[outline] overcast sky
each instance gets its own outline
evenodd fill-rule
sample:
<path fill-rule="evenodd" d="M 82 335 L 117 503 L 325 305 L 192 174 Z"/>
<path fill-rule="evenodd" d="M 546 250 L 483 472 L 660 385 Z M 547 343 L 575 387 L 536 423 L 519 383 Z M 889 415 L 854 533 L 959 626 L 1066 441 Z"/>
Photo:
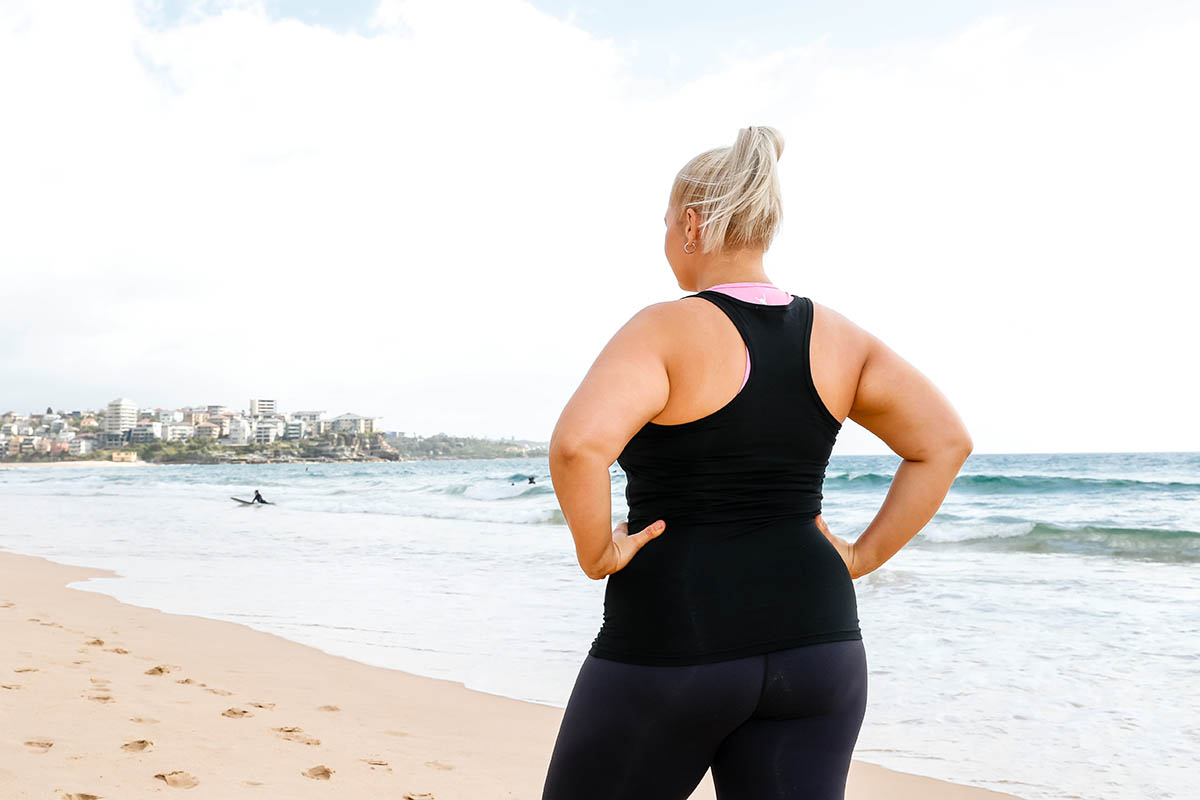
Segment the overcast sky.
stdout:
<path fill-rule="evenodd" d="M 784 225 L 764 264 L 775 284 L 834 308 L 877 335 L 931 378 L 957 407 L 980 452 L 1200 450 L 1197 377 L 1200 187 L 1200 3 L 1146 1 L 1103 3 L 906 2 L 804 3 L 587 4 L 501 0 L 174 2 L 0 0 L 0 411 L 95 408 L 120 395 L 149 408 L 221 403 L 245 409 L 251 396 L 275 398 L 282 409 L 377 415 L 385 430 L 544 439 L 597 353 L 622 323 L 647 304 L 682 296 L 662 254 L 662 216 L 672 176 L 697 151 L 732 142 L 740 126 L 769 123 L 784 132 Z M 879 440 L 847 421 L 835 453 L 889 452 Z"/>

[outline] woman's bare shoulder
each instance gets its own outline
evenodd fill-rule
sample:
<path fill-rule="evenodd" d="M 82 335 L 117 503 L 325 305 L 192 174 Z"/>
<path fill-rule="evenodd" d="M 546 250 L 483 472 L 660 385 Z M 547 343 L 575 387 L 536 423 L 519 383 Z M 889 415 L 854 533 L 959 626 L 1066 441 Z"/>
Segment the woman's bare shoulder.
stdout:
<path fill-rule="evenodd" d="M 843 359 L 857 356 L 860 363 L 864 360 L 878 339 L 871 333 L 839 311 L 828 305 L 813 300 L 813 341 L 822 343 L 822 349 L 828 348 L 839 353 Z"/>

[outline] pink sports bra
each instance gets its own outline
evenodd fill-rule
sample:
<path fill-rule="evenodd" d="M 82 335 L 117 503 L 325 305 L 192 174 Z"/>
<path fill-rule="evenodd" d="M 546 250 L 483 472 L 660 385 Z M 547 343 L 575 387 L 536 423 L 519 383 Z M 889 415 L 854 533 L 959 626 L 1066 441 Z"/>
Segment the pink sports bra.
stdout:
<path fill-rule="evenodd" d="M 791 302 L 793 296 L 770 283 L 754 282 L 735 282 L 715 285 L 707 288 L 745 301 L 770 305 L 785 305 Z M 746 364 L 742 386 L 744 387 L 749 378 L 751 366 L 749 352 L 746 348 Z"/>

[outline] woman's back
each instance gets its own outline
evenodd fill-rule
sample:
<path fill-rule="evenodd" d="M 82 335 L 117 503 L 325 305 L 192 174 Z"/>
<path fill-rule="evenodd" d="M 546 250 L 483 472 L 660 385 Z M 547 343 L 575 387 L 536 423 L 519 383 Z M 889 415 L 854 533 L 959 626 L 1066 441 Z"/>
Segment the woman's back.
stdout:
<path fill-rule="evenodd" d="M 821 483 L 840 423 L 825 407 L 811 378 L 808 355 L 814 306 L 807 297 L 794 297 L 785 305 L 759 304 L 707 289 L 682 301 L 711 303 L 732 324 L 750 358 L 751 372 L 745 384 L 728 402 L 702 416 L 673 424 L 649 421 L 628 441 L 617 460 L 626 473 L 630 528 L 637 530 L 660 518 L 669 529 L 624 569 L 608 577 L 604 623 L 590 651 L 598 657 L 644 664 L 696 664 L 766 652 L 801 644 L 861 638 L 851 578 L 838 552 L 813 521 L 821 509 Z"/>
<path fill-rule="evenodd" d="M 840 800 L 866 706 L 867 663 L 852 580 L 878 568 L 933 515 L 972 445 L 953 408 L 927 379 L 878 340 L 840 315 L 801 296 L 772 306 L 762 261 L 783 216 L 777 161 L 784 145 L 777 129 L 755 126 L 740 130 L 733 146 L 709 149 L 689 160 L 672 181 L 664 221 L 664 253 L 680 287 L 696 294 L 639 310 L 609 341 L 564 409 L 549 443 L 551 476 L 583 570 L 592 579 L 606 578 L 604 622 L 575 680 L 548 770 L 542 800 L 683 800 L 710 767 L 718 798 Z M 836 436 L 847 417 L 877 435 L 902 459 L 880 512 L 853 544 L 830 532 L 820 515 L 823 477 Z M 612 528 L 610 468 L 615 459 L 626 472 L 629 519 Z M 731 297 L 713 289 L 741 284 L 763 287 L 762 298 Z"/>

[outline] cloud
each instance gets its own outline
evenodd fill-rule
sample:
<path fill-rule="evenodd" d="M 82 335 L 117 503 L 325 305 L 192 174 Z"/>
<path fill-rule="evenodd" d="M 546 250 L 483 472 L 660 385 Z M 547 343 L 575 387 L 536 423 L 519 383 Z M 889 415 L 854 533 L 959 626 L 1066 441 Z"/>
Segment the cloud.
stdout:
<path fill-rule="evenodd" d="M 596 36 L 520 1 L 381 3 L 364 32 L 342 32 L 268 15 L 258 2 L 206 4 L 164 27 L 131 2 L 10 3 L 0 7 L 0 101 L 9 124 L 0 133 L 1 219 L 0 405 L 92 407 L 124 393 L 147 405 L 245 402 L 251 394 L 277 395 L 283 407 L 380 414 L 388 428 L 544 438 L 592 359 L 620 324 L 645 304 L 681 295 L 661 254 L 661 217 L 672 174 L 696 151 L 730 141 L 743 124 L 772 124 L 784 130 L 785 227 L 766 264 L 776 283 L 826 303 L 881 336 L 943 386 L 974 432 L 978 450 L 1200 447 L 1197 428 L 1148 431 L 1141 418 L 1159 400 L 1197 391 L 1197 379 L 1175 367 L 1196 332 L 1187 313 L 1199 248 L 1188 227 L 1197 216 L 1197 106 L 1186 101 L 1198 70 L 1197 20 L 1143 12 L 1133 19 L 1068 8 L 983 19 L 951 36 L 845 50 L 821 39 L 770 53 L 730 55 L 711 71 L 679 84 L 633 72 L 626 43 Z"/>

